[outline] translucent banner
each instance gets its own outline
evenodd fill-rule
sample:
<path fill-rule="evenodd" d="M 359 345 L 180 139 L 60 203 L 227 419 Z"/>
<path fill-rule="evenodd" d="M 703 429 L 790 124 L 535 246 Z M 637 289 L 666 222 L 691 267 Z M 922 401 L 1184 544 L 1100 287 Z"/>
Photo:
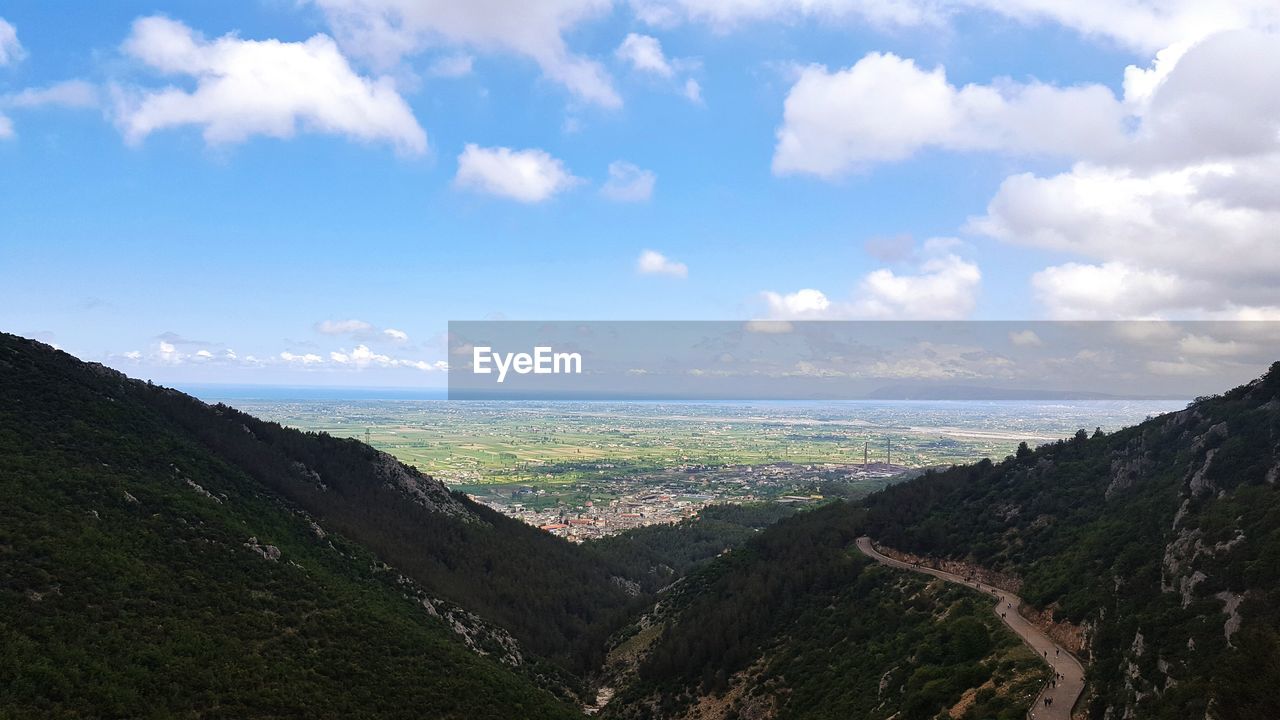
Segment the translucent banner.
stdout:
<path fill-rule="evenodd" d="M 1058 322 L 708 321 L 454 321 L 449 324 L 449 399 L 462 400 L 1006 400 L 1189 399 L 1250 381 L 1280 358 L 1280 323 L 1197 321 Z"/>

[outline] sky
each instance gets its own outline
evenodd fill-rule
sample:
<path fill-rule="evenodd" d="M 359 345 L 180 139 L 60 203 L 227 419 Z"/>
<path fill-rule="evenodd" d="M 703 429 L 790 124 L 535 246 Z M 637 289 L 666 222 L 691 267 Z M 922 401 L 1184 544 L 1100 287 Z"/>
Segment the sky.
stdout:
<path fill-rule="evenodd" d="M 904 0 L 549 0 L 533 3 L 504 0 L 253 0 L 237 3 L 58 3 L 12 0 L 0 6 L 0 329 L 49 342 L 81 357 L 167 383 L 443 386 L 448 320 L 1181 319 L 1280 319 L 1280 6 L 1272 0 Z"/>

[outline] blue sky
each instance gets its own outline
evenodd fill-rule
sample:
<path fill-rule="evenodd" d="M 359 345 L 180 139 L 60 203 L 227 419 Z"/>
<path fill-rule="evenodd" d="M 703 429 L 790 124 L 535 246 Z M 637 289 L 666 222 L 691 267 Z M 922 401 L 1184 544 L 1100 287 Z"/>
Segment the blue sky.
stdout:
<path fill-rule="evenodd" d="M 820 319 L 1275 318 L 1280 260 L 1280 37 L 1273 3 L 1087 3 L 1046 0 L 903 2 L 887 17 L 878 1 L 756 2 L 557 0 L 544 3 L 345 0 L 66 5 L 17 0 L 0 9 L 0 327 L 163 382 L 440 385 L 444 326 L 449 319 Z"/>

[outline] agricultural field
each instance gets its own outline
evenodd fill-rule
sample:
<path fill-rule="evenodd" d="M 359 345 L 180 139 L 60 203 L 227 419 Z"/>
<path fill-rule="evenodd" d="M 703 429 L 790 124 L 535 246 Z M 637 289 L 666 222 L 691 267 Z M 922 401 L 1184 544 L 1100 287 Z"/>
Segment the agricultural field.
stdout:
<path fill-rule="evenodd" d="M 1147 416 L 1181 408 L 1184 403 L 1165 401 L 991 402 L 712 403 L 544 403 L 302 399 L 298 400 L 235 400 L 230 403 L 253 414 L 299 428 L 362 439 L 433 476 L 471 491 L 487 486 L 552 488 L 607 484 L 630 478 L 661 478 L 672 473 L 758 473 L 763 466 L 812 467 L 812 473 L 838 474 L 867 460 L 911 469 L 1006 456 L 1022 441 L 1034 446 L 1098 426 L 1108 430 L 1140 421 Z"/>

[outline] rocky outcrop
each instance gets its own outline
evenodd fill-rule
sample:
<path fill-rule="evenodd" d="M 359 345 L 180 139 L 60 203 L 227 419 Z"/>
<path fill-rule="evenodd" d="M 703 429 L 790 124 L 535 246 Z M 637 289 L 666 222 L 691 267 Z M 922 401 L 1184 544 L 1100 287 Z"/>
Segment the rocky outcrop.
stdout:
<path fill-rule="evenodd" d="M 1113 495 L 1135 485 L 1150 472 L 1154 465 L 1151 454 L 1146 448 L 1143 436 L 1138 436 L 1127 445 L 1125 449 L 1112 460 L 1110 470 L 1110 481 L 1104 493 L 1105 498 L 1110 500 Z"/>
<path fill-rule="evenodd" d="M 256 536 L 252 536 L 242 546 L 257 554 L 264 559 L 275 562 L 281 558 L 282 554 L 280 549 L 274 545 L 266 544 L 261 544 Z"/>
<path fill-rule="evenodd" d="M 415 503 L 429 510 L 447 515 L 466 522 L 478 522 L 479 518 L 474 514 L 441 482 L 402 463 L 388 453 L 378 451 L 377 457 L 372 464 L 376 474 L 384 483 L 398 488 Z"/>

